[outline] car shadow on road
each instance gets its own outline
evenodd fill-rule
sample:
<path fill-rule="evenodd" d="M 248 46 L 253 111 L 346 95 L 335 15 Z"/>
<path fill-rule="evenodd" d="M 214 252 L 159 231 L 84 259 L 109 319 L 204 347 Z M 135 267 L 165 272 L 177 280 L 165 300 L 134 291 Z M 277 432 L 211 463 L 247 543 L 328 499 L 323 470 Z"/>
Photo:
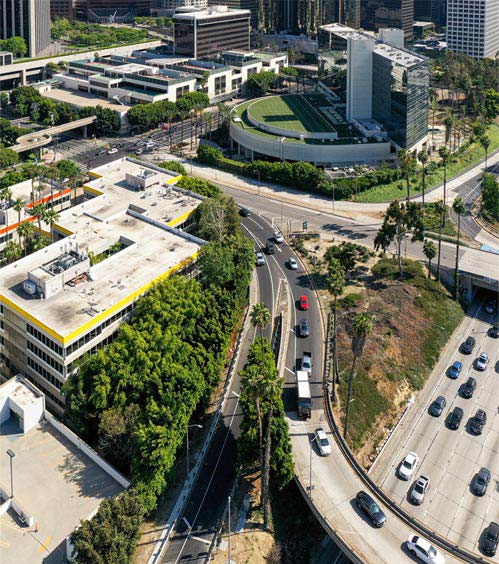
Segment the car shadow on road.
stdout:
<path fill-rule="evenodd" d="M 401 551 L 409 558 L 413 561 L 416 562 L 422 562 L 417 557 L 408 550 L 406 541 L 404 541 L 401 545 Z"/>
<path fill-rule="evenodd" d="M 353 510 L 357 515 L 360 518 L 366 523 L 372 527 L 374 528 L 372 522 L 364 512 L 358 505 L 356 501 L 355 497 L 350 500 L 350 504 L 353 509 Z"/>

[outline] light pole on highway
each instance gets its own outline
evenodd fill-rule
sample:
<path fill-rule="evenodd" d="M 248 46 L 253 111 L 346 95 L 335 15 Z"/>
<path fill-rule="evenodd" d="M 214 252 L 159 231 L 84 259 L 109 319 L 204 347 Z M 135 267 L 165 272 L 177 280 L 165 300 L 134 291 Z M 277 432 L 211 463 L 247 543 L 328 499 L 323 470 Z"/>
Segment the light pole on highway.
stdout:
<path fill-rule="evenodd" d="M 11 488 L 11 496 L 9 497 L 13 498 L 14 496 L 13 483 L 13 458 L 15 457 L 15 453 L 10 449 L 9 448 L 6 452 L 10 459 L 10 468 Z"/>
<path fill-rule="evenodd" d="M 204 428 L 203 427 L 203 426 L 199 424 L 192 424 L 187 427 L 186 440 L 186 452 L 187 472 L 187 479 L 189 476 L 190 471 L 189 458 L 189 429 L 194 427 L 200 429 Z"/>
<path fill-rule="evenodd" d="M 227 564 L 232 564 L 231 557 L 231 496 L 228 496 L 228 557 Z"/>
<path fill-rule="evenodd" d="M 313 490 L 312 481 L 312 458 L 313 446 L 313 442 L 317 440 L 315 434 L 312 439 L 311 439 L 309 443 L 310 447 L 309 469 L 309 497 L 311 500 L 312 496 L 312 488 Z"/>

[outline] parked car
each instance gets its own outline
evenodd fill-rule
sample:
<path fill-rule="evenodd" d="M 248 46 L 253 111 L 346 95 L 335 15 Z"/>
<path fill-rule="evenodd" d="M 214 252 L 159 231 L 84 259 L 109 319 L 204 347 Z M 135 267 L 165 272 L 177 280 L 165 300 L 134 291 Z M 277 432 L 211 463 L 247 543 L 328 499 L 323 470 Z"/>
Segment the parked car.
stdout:
<path fill-rule="evenodd" d="M 407 548 L 409 552 L 427 564 L 445 564 L 445 558 L 429 541 L 415 534 L 411 534 L 407 541 Z"/>
<path fill-rule="evenodd" d="M 118 152 L 118 149 L 115 147 L 111 148 L 106 152 L 110 155 L 115 154 Z"/>
<path fill-rule="evenodd" d="M 413 452 L 409 452 L 404 459 L 401 464 L 399 468 L 398 473 L 400 478 L 406 481 L 410 479 L 413 474 L 415 469 L 419 463 L 419 458 L 417 454 Z"/>
<path fill-rule="evenodd" d="M 295 258 L 291 257 L 288 260 L 288 265 L 291 270 L 297 270 L 298 268 L 298 264 Z"/>
<path fill-rule="evenodd" d="M 430 478 L 424 475 L 421 475 L 416 482 L 413 487 L 410 494 L 410 498 L 413 503 L 417 505 L 421 505 L 424 500 L 425 495 L 428 490 L 430 486 Z"/>
<path fill-rule="evenodd" d="M 473 336 L 468 336 L 465 341 L 461 344 L 461 352 L 464 354 L 471 354 L 475 346 L 476 342 Z"/>
<path fill-rule="evenodd" d="M 386 516 L 374 499 L 366 492 L 361 491 L 357 493 L 355 500 L 357 505 L 367 516 L 370 520 L 373 526 L 377 528 L 381 528 L 385 524 L 386 520 Z"/>
<path fill-rule="evenodd" d="M 476 382 L 475 378 L 471 377 L 469 377 L 465 384 L 463 386 L 461 393 L 462 397 L 463 397 L 467 399 L 473 398 L 472 397 L 476 388 Z"/>
<path fill-rule="evenodd" d="M 458 361 L 454 361 L 454 363 L 449 367 L 448 372 L 448 376 L 452 379 L 457 379 L 462 370 L 462 363 Z"/>
<path fill-rule="evenodd" d="M 447 418 L 447 423 L 448 427 L 452 430 L 457 430 L 459 427 L 463 417 L 464 413 L 461 408 L 456 406 L 449 414 Z"/>
<path fill-rule="evenodd" d="M 495 325 L 493 325 L 488 331 L 488 335 L 493 338 L 498 338 L 499 336 L 499 326 Z"/>
<path fill-rule="evenodd" d="M 497 302 L 495 300 L 491 299 L 492 300 L 488 300 L 485 305 L 485 311 L 490 314 L 493 314 L 495 311 L 497 306 Z"/>
<path fill-rule="evenodd" d="M 257 266 L 261 266 L 265 264 L 265 257 L 263 253 L 261 252 L 257 252 L 256 255 L 256 264 Z"/>
<path fill-rule="evenodd" d="M 303 318 L 300 322 L 299 329 L 299 336 L 302 337 L 308 337 L 309 335 L 309 331 L 308 320 Z"/>
<path fill-rule="evenodd" d="M 489 357 L 487 353 L 485 352 L 484 352 L 476 359 L 475 364 L 475 368 L 480 371 L 482 371 L 486 370 L 487 365 L 489 361 Z"/>
<path fill-rule="evenodd" d="M 248 217 L 250 215 L 250 211 L 246 208 L 242 208 L 239 210 L 239 214 L 243 217 Z"/>
<path fill-rule="evenodd" d="M 490 471 L 486 468 L 482 467 L 475 477 L 473 481 L 472 488 L 473 492 L 478 496 L 482 496 L 486 493 L 491 477 Z"/>
<path fill-rule="evenodd" d="M 495 522 L 491 522 L 487 528 L 484 532 L 482 545 L 482 549 L 485 554 L 489 556 L 495 556 L 499 542 L 499 524 Z"/>
<path fill-rule="evenodd" d="M 430 414 L 435 417 L 439 417 L 442 413 L 446 405 L 446 401 L 445 397 L 441 396 L 438 396 L 430 406 L 429 411 Z"/>
<path fill-rule="evenodd" d="M 275 243 L 279 244 L 284 242 L 284 238 L 282 234 L 278 231 L 274 231 L 273 236 Z"/>
<path fill-rule="evenodd" d="M 136 151 L 136 155 L 140 155 L 141 154 L 145 151 L 144 150 L 142 147 L 139 147 Z"/>
<path fill-rule="evenodd" d="M 300 304 L 300 309 L 305 311 L 309 309 L 309 304 L 308 299 L 306 295 L 302 295 L 300 298 L 299 302 Z"/>
<path fill-rule="evenodd" d="M 275 247 L 273 243 L 269 241 L 268 241 L 265 248 L 267 253 L 270 254 L 275 254 Z"/>
<path fill-rule="evenodd" d="M 474 416 L 470 421 L 469 426 L 471 432 L 477 435 L 480 435 L 487 421 L 487 417 L 486 412 L 482 409 L 477 409 L 477 410 Z"/>
<path fill-rule="evenodd" d="M 323 428 L 319 428 L 315 430 L 315 443 L 316 441 L 321 456 L 329 456 L 331 453 L 331 446 L 327 437 L 326 433 Z"/>

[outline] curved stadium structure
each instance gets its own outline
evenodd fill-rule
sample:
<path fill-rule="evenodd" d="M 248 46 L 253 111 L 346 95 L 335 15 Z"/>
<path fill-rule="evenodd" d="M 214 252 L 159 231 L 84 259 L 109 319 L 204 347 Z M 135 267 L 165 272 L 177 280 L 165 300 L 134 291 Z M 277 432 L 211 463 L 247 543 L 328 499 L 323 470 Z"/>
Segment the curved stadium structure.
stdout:
<path fill-rule="evenodd" d="M 341 108 L 332 104 L 324 94 L 297 94 L 295 95 L 270 96 L 244 102 L 235 108 L 230 125 L 231 138 L 246 157 L 253 159 L 263 156 L 292 161 L 302 160 L 321 166 L 330 167 L 340 165 L 351 165 L 357 163 L 375 163 L 391 159 L 394 155 L 389 142 L 379 135 L 366 137 L 352 124 L 347 123 Z"/>

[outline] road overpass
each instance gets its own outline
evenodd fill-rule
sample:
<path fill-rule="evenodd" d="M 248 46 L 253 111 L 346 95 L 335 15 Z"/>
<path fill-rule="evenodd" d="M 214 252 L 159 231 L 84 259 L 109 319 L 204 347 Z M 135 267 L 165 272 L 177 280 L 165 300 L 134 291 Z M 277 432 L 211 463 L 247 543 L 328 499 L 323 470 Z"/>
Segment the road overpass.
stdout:
<path fill-rule="evenodd" d="M 20 153 L 40 148 L 51 143 L 54 135 L 58 135 L 68 131 L 87 126 L 97 121 L 97 116 L 90 116 L 84 118 L 48 128 L 43 130 L 29 133 L 18 137 L 15 145 L 8 147 L 17 153 Z"/>

